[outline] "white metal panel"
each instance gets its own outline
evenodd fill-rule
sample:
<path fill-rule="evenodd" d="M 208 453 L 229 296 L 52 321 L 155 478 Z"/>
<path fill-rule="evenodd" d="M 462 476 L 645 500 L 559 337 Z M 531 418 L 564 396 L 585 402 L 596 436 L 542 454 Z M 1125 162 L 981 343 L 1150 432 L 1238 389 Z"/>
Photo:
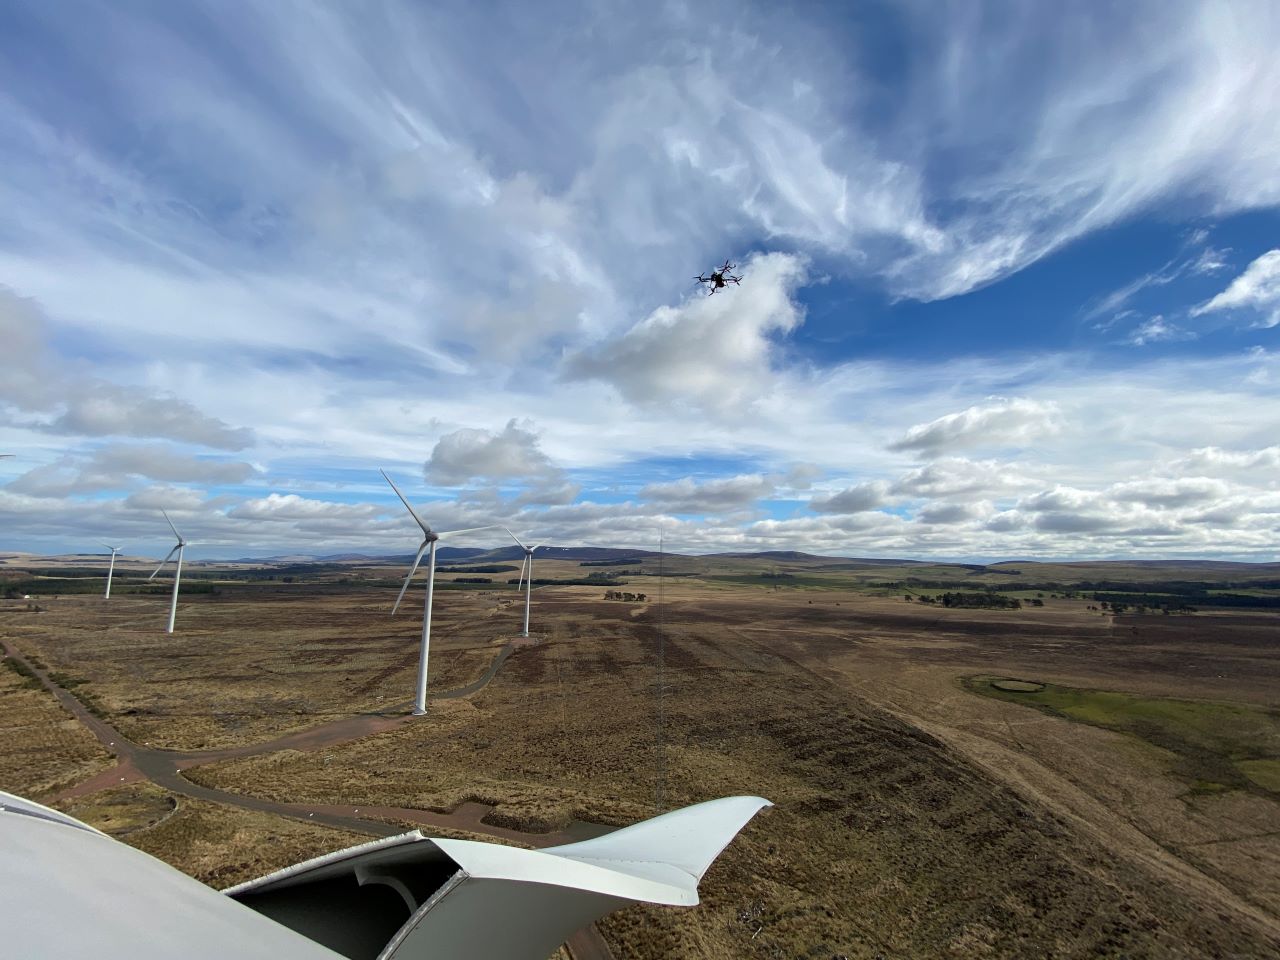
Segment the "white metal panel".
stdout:
<path fill-rule="evenodd" d="M 773 805 L 762 797 L 738 796 L 713 800 L 679 809 L 599 837 L 577 843 L 544 849 L 543 853 L 599 866 L 681 888 L 694 894 L 689 904 L 697 904 L 696 886 L 712 862 L 759 810 Z"/>
<path fill-rule="evenodd" d="M 503 880 L 465 877 L 446 891 L 437 904 L 429 904 L 400 931 L 377 960 L 544 960 L 578 929 L 634 901 L 570 888 Z"/>
<path fill-rule="evenodd" d="M 0 793 L 3 809 L 0 813 L 0 954 L 7 958 L 90 958 L 108 960 L 338 960 L 339 955 L 248 909 L 156 859 L 76 822 L 61 822 L 32 815 L 34 804 Z"/>

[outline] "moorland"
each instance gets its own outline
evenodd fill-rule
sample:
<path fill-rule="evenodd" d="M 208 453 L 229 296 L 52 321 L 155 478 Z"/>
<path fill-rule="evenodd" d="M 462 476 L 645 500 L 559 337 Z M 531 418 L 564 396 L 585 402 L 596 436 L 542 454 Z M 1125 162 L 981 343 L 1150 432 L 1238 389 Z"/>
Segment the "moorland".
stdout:
<path fill-rule="evenodd" d="M 389 615 L 405 567 L 380 561 L 189 564 L 173 636 L 163 633 L 168 584 L 145 583 L 143 562 L 118 562 L 112 599 L 103 601 L 101 565 L 82 559 L 9 558 L 1 567 L 0 788 L 57 806 L 220 887 L 362 838 L 361 826 L 377 820 L 389 831 L 433 822 L 441 835 L 488 835 L 536 845 L 568 831 L 623 825 L 685 803 L 744 792 L 772 800 L 706 875 L 698 909 L 628 908 L 598 925 L 615 957 L 1263 957 L 1280 955 L 1280 565 L 1190 563 L 934 564 L 847 560 L 791 554 L 729 556 L 581 555 L 562 550 L 538 562 L 529 641 L 521 640 L 515 565 L 503 554 L 444 563 L 437 579 L 428 716 L 409 718 L 422 600 Z M 120 742 L 94 736 L 95 721 L 118 733 Z M 83 707 L 80 719 L 51 690 Z"/>

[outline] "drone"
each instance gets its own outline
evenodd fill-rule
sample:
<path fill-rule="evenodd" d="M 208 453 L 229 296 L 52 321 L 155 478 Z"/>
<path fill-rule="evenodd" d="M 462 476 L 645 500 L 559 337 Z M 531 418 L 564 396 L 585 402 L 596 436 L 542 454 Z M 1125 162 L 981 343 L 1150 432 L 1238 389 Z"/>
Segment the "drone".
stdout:
<path fill-rule="evenodd" d="M 712 272 L 709 276 L 701 274 L 694 279 L 698 282 L 709 286 L 708 296 L 714 295 L 717 290 L 723 288 L 730 282 L 739 285 L 741 277 L 731 275 L 731 271 L 735 269 L 736 265 L 727 260 L 720 268 Z"/>

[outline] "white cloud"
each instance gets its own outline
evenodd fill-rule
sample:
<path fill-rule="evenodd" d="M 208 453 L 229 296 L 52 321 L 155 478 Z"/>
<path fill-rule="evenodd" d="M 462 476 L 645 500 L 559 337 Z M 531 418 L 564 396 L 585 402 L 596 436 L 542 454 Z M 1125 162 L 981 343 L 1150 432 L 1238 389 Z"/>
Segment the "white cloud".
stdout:
<path fill-rule="evenodd" d="M 174 505 L 175 490 L 139 494 L 142 481 L 202 485 L 179 509 L 208 538 L 249 546 L 269 536 L 302 544 L 400 548 L 409 531 L 369 464 L 416 471 L 436 438 L 427 472 L 436 482 L 474 486 L 430 506 L 433 523 L 465 527 L 490 512 L 563 537 L 652 544 L 659 530 L 703 548 L 755 546 L 912 555 L 1170 549 L 1165 524 L 1182 524 L 1177 550 L 1274 554 L 1275 525 L 1264 505 L 1280 366 L 1274 356 L 1133 358 L 1125 370 L 1072 355 L 972 355 L 948 361 L 852 359 L 848 341 L 826 356 L 801 326 L 806 264 L 868 292 L 933 300 L 998 279 L 1093 231 L 1152 212 L 1220 216 L 1277 203 L 1277 25 L 1265 5 L 1143 2 L 1106 12 L 1009 6 L 986 18 L 961 5 L 901 7 L 903 58 L 888 82 L 859 57 L 862 27 L 758 6 L 713 38 L 700 29 L 717 9 L 595 7 L 575 11 L 572 30 L 546 32 L 546 12 L 452 9 L 440 15 L 392 0 L 373 12 L 260 4 L 157 19 L 122 9 L 31 7 L 51 43 L 28 63 L 0 58 L 2 152 L 0 276 L 44 306 L 10 295 L 0 337 L 12 362 L 0 379 L 0 442 L 27 462 L 0 461 L 0 530 L 37 544 L 77 536 L 74 493 L 109 481 L 140 500 L 98 498 L 96 517 L 128 536 L 155 524 L 138 503 Z M 261 472 L 176 447 L 177 464 L 95 465 L 96 437 L 134 436 L 252 451 Z M 679 520 L 668 511 L 702 497 L 757 509 L 736 475 L 764 477 L 778 501 L 827 476 L 790 518 Z M 730 465 L 659 502 L 591 503 L 592 495 L 654 484 L 653 460 L 702 457 Z M 1127 498 L 1120 486 L 1168 477 L 1229 480 L 1223 498 L 1165 507 Z M 750 249 L 768 249 L 742 286 L 705 300 L 690 295 L 692 273 Z M 1171 263 L 1121 290 L 1116 309 L 1171 274 L 1217 273 L 1224 259 L 1195 236 Z M 387 506 L 366 528 L 334 507 L 258 502 L 311 491 Z M 1258 263 L 1209 304 L 1268 312 Z M 1009 505 L 1058 484 L 1093 497 L 1054 511 Z M 843 302 L 822 304 L 825 333 L 855 335 L 867 318 Z M 999 512 L 941 523 L 947 505 L 985 502 Z M 70 501 L 34 496 L 32 462 Z M 843 514 L 880 490 L 907 519 L 876 508 Z M 1048 526 L 1095 525 L 1096 538 L 1037 529 L 1037 516 Z M 242 508 L 299 518 L 256 523 Z"/>
<path fill-rule="evenodd" d="M 1131 331 L 1126 342 L 1135 346 L 1143 346 L 1155 342 L 1195 339 L 1196 334 L 1190 331 L 1185 330 L 1167 321 L 1161 316 L 1157 315 L 1150 318 L 1140 324 Z"/>
<path fill-rule="evenodd" d="M 1255 450 L 1227 450 L 1214 446 L 1208 446 L 1195 449 L 1174 464 L 1175 468 L 1185 471 L 1210 471 L 1221 474 L 1248 473 L 1260 470 L 1273 471 L 1280 467 L 1280 446 L 1272 446 Z"/>
<path fill-rule="evenodd" d="M 1113 500 L 1136 502 L 1155 508 L 1173 508 L 1222 500 L 1229 492 L 1228 483 L 1206 477 L 1191 477 L 1174 479 L 1157 479 L 1130 481 L 1113 486 L 1109 492 Z"/>
<path fill-rule="evenodd" d="M 254 469 L 247 463 L 180 453 L 165 444 L 109 445 L 95 449 L 86 457 L 68 454 L 51 463 L 36 466 L 8 484 L 8 491 L 32 496 L 61 498 L 71 495 L 126 489 L 137 486 L 143 478 L 174 483 L 231 484 L 242 483 L 252 475 Z"/>
<path fill-rule="evenodd" d="M 812 498 L 809 503 L 809 508 L 815 512 L 827 514 L 852 514 L 875 510 L 885 504 L 888 487 L 883 481 L 870 481 L 853 486 L 827 496 Z"/>
<path fill-rule="evenodd" d="M 753 256 L 743 267 L 743 287 L 732 287 L 710 297 L 697 292 L 676 307 L 662 306 L 616 340 L 569 355 L 565 368 L 567 379 L 604 381 L 615 387 L 628 400 L 637 404 L 688 405 L 719 416 L 739 418 L 747 414 L 753 401 L 768 393 L 775 376 L 770 363 L 775 351 L 773 337 L 792 331 L 801 321 L 802 309 L 792 300 L 792 292 L 805 280 L 805 265 L 798 257 L 778 253 Z"/>
<path fill-rule="evenodd" d="M 1058 408 L 1054 404 L 1026 398 L 1007 398 L 991 397 L 985 404 L 975 405 L 957 413 L 948 414 L 929 422 L 911 427 L 903 438 L 889 445 L 892 450 L 918 452 L 926 456 L 935 456 L 950 449 L 981 447 L 1027 445 L 1060 429 Z"/>
<path fill-rule="evenodd" d="M 1026 467 L 993 460 L 976 461 L 955 457 L 942 457 L 910 471 L 892 484 L 890 492 L 899 496 L 932 498 L 937 497 L 951 497 L 968 494 L 981 494 L 988 497 L 1006 494 L 1035 485 L 1037 481 L 1025 475 Z"/>
<path fill-rule="evenodd" d="M 533 432 L 532 424 L 511 419 L 500 433 L 470 428 L 460 429 L 442 436 L 436 444 L 425 466 L 425 475 L 430 482 L 446 485 L 459 485 L 474 479 L 532 481 L 559 478 L 560 472 L 540 448 L 537 434 Z"/>
<path fill-rule="evenodd" d="M 0 341 L 17 361 L 0 381 L 0 402 L 32 416 L 27 425 L 50 432 L 91 437 L 116 436 L 171 439 L 227 450 L 241 450 L 253 444 L 253 432 L 246 428 L 234 428 L 216 418 L 207 416 L 186 400 L 131 386 L 122 386 L 88 375 L 59 359 L 46 345 L 47 319 L 33 299 L 21 297 L 0 286 Z"/>
<path fill-rule="evenodd" d="M 751 508 L 762 498 L 770 496 L 776 488 L 775 481 L 760 474 L 750 474 L 699 483 L 688 477 L 672 482 L 646 485 L 639 492 L 640 498 L 660 510 L 681 514 L 711 513 L 716 514 Z"/>
<path fill-rule="evenodd" d="M 1236 277 L 1227 288 L 1209 300 L 1193 309 L 1192 315 L 1199 316 L 1210 312 L 1247 309 L 1263 315 L 1257 326 L 1272 328 L 1280 323 L 1280 249 L 1273 249 L 1263 254 L 1249 264 L 1243 273 Z"/>
<path fill-rule="evenodd" d="M 989 513 L 989 505 L 982 503 L 955 503 L 939 502 L 927 506 L 919 511 L 916 515 L 917 522 L 932 525 L 953 525 L 983 517 Z"/>
<path fill-rule="evenodd" d="M 294 494 L 283 495 L 272 493 L 266 497 L 245 500 L 226 512 L 227 517 L 267 523 L 300 523 L 313 526 L 318 522 L 348 530 L 354 525 L 364 525 L 375 519 L 381 511 L 377 505 L 342 503 L 305 498 Z"/>

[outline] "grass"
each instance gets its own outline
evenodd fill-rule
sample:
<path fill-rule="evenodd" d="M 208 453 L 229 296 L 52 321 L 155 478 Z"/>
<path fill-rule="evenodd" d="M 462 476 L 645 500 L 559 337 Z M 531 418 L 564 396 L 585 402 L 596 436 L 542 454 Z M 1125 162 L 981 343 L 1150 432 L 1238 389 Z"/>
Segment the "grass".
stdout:
<path fill-rule="evenodd" d="M 26 689 L 40 689 L 41 685 L 39 680 L 31 669 L 23 663 L 12 657 L 0 656 L 0 667 L 5 667 L 17 674 L 22 680 L 20 687 Z"/>
<path fill-rule="evenodd" d="M 0 661 L 11 669 L 0 669 L 0 757 L 0 789 L 38 800 L 59 788 L 86 778 L 109 766 L 112 758 L 85 729 L 12 658 L 5 658 Z"/>
<path fill-rule="evenodd" d="M 224 888 L 325 853 L 368 841 L 367 836 L 187 798 L 175 798 L 156 787 L 143 784 L 108 790 L 58 804 L 66 813 L 118 836 L 127 843 L 165 861 L 214 888 Z"/>
<path fill-rule="evenodd" d="M 1234 789 L 1262 790 L 1280 796 L 1280 715 L 1266 709 L 1216 701 L 1144 697 L 1122 692 L 1076 688 L 1047 683 L 1035 690 L 1033 682 L 1008 678 L 968 677 L 962 683 L 971 692 L 1032 707 L 1053 715 L 1134 736 L 1178 755 L 1177 773 L 1191 782 L 1192 793 L 1203 793 Z"/>
<path fill-rule="evenodd" d="M 1190 832 L 1224 884 L 1264 905 L 1280 878 L 1266 829 L 1276 752 L 1238 752 L 1183 786 L 1149 764 L 1127 762 L 1142 744 L 1027 714 L 1029 725 L 1003 724 L 1008 704 L 959 694 L 952 679 L 963 672 L 1032 681 L 1039 672 L 1106 689 L 1139 677 L 1172 697 L 1245 696 L 1274 703 L 1276 617 L 1137 618 L 1118 632 L 1078 601 L 1020 611 L 944 610 L 867 594 L 895 570 L 866 567 L 866 576 L 778 562 L 777 571 L 845 586 L 846 595 L 768 588 L 771 561 L 713 567 L 742 581 L 703 581 L 709 561 L 685 562 L 689 577 L 665 580 L 663 707 L 656 709 L 656 606 L 605 602 L 600 587 L 552 587 L 534 592 L 533 627 L 543 642 L 518 648 L 491 685 L 468 699 L 432 701 L 426 718 L 318 752 L 286 751 L 187 769 L 191 780 L 272 799 L 450 809 L 466 799 L 494 804 L 490 822 L 536 828 L 582 819 L 631 824 L 663 807 L 749 792 L 774 800 L 725 851 L 703 881 L 698 909 L 632 908 L 610 917 L 603 927 L 618 956 L 653 959 L 810 957 L 1271 956 L 1275 949 L 1227 903 L 1205 899 L 1175 871 L 1160 873 L 1121 842 L 1152 795 L 1204 794 L 1202 804 L 1170 802 L 1170 826 L 1152 833 L 1171 850 Z M 394 594 L 368 578 L 401 569 L 325 571 L 328 580 L 243 584 L 181 602 L 177 634 L 162 633 L 167 601 L 66 598 L 5 628 L 62 676 L 85 678 L 74 694 L 97 699 L 113 723 L 135 739 L 191 749 L 258 741 L 298 727 L 409 699 L 416 674 L 421 586 L 414 615 L 389 616 Z M 123 788 L 73 801 L 73 811 L 219 887 L 354 841 L 319 828 L 180 798 L 175 811 L 162 791 Z M 431 690 L 461 686 L 479 675 L 518 626 L 522 605 L 494 594 L 460 590 L 436 595 Z M 0 772 L 67 783 L 94 771 L 49 739 L 60 708 L 43 690 L 0 691 Z M 1146 722 L 1209 749 L 1218 724 L 1241 732 L 1240 717 L 1143 710 L 1080 692 L 1055 704 L 1081 722 Z M 1055 761 L 1112 790 L 1079 815 L 1113 833 L 1084 831 L 1034 789 Z M 963 744 L 1006 736 L 1043 765 L 969 763 Z M 567 578 L 578 565 L 551 561 L 538 574 Z M 1040 693 L 992 690 L 1004 700 L 1028 705 Z M 627 589 L 657 597 L 656 580 L 643 576 Z M 1070 739 L 1091 739 L 1090 751 L 1054 752 Z M 1249 847 L 1201 841 L 1246 835 Z M 901 719 L 865 698 L 902 706 Z M 0 680 L 17 687 L 23 678 L 0 669 Z M 1205 675 L 1208 656 L 1228 676 Z M 961 730 L 954 742 L 932 732 Z"/>
<path fill-rule="evenodd" d="M 1240 760 L 1235 764 L 1248 778 L 1258 785 L 1276 794 L 1280 794 L 1280 759 Z"/>

